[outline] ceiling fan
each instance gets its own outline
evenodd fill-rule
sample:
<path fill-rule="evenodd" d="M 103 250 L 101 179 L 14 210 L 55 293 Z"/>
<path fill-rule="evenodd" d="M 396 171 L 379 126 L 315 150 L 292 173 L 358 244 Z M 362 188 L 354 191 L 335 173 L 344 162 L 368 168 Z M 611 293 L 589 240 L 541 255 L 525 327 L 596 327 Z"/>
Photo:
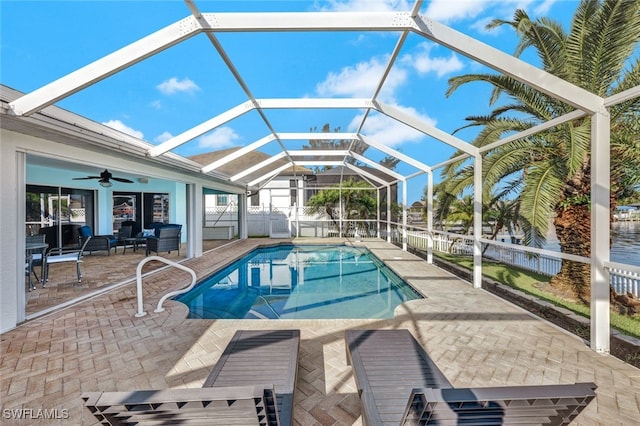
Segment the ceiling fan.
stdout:
<path fill-rule="evenodd" d="M 133 181 L 125 178 L 121 178 L 115 177 L 106 169 L 97 176 L 90 176 L 77 178 L 73 178 L 73 180 L 81 180 L 94 179 L 98 179 L 99 184 L 104 187 L 111 187 L 112 185 L 111 180 L 126 183 L 133 183 Z"/>

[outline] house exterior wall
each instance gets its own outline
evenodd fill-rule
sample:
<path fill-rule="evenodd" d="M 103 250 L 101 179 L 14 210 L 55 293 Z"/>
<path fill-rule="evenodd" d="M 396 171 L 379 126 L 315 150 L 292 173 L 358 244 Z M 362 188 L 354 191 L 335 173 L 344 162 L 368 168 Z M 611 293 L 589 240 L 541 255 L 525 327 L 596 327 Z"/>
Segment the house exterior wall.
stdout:
<path fill-rule="evenodd" d="M 274 208 L 289 208 L 295 203 L 291 196 L 291 191 L 296 188 L 291 187 L 291 180 L 296 180 L 297 186 L 302 190 L 305 186 L 305 182 L 302 177 L 284 176 L 279 176 L 269 182 L 260 190 L 258 194 L 252 197 L 258 197 L 258 206 L 266 210 L 270 206 Z M 207 194 L 205 197 L 205 208 L 211 208 L 220 206 L 225 204 L 217 203 L 217 194 Z M 296 204 L 301 207 L 304 206 L 304 192 L 300 190 L 296 197 Z M 237 205 L 238 203 L 238 197 L 233 195 L 229 195 L 228 202 Z"/>
<path fill-rule="evenodd" d="M 2 206 L 0 213 L 0 264 L 0 332 L 7 331 L 15 327 L 18 321 L 24 319 L 24 291 L 24 262 L 21 266 L 18 258 L 24 258 L 16 248 L 15 244 L 24 248 L 25 240 L 24 232 L 18 232 L 19 216 L 22 215 L 24 221 L 24 194 L 21 203 L 19 193 L 24 181 L 23 156 L 26 141 L 21 137 L 16 137 L 8 132 L 0 129 L 0 198 Z"/>

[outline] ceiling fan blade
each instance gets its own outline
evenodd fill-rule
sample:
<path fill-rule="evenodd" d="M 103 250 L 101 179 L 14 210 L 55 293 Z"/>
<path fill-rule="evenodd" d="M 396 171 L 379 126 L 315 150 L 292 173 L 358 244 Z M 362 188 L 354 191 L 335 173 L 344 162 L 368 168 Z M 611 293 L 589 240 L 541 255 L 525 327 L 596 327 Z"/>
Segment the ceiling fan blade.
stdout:
<path fill-rule="evenodd" d="M 128 183 L 134 183 L 133 181 L 128 179 L 115 177 L 111 177 L 111 179 L 119 182 Z"/>
<path fill-rule="evenodd" d="M 84 177 L 72 178 L 72 180 L 80 180 L 97 179 L 101 179 L 101 177 L 99 176 L 86 176 L 88 177 Z"/>

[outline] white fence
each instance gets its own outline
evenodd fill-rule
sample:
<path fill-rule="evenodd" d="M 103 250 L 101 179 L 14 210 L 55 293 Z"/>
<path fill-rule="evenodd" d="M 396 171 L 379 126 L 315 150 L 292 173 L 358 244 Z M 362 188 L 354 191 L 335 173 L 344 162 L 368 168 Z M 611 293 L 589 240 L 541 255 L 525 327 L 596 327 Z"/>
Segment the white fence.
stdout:
<path fill-rule="evenodd" d="M 378 236 L 378 222 L 374 220 L 356 220 L 344 221 L 334 220 L 326 215 L 311 214 L 308 208 L 300 208 L 297 213 L 294 208 L 275 208 L 271 210 L 258 207 L 248 209 L 248 237 L 262 237 L 266 236 L 279 237 L 314 237 L 321 238 L 342 236 L 346 238 L 373 237 Z M 204 222 L 205 228 L 233 227 L 234 236 L 238 233 L 238 215 L 237 206 L 206 208 Z"/>
<path fill-rule="evenodd" d="M 482 247 L 484 251 L 483 257 L 551 277 L 559 272 L 562 264 L 562 259 L 549 254 L 531 253 L 517 246 L 506 247 L 500 244 L 494 244 L 483 242 Z M 632 293 L 636 298 L 640 297 L 640 267 L 636 268 L 632 266 L 610 262 L 606 264 L 610 275 L 611 285 L 617 294 Z M 457 255 L 466 255 L 471 256 L 473 252 L 473 240 L 471 236 L 433 232 L 433 250 L 435 251 Z M 426 250 L 428 242 L 428 231 L 407 231 L 407 245 L 417 249 Z M 392 234 L 392 242 L 401 243 L 401 233 L 396 229 Z"/>

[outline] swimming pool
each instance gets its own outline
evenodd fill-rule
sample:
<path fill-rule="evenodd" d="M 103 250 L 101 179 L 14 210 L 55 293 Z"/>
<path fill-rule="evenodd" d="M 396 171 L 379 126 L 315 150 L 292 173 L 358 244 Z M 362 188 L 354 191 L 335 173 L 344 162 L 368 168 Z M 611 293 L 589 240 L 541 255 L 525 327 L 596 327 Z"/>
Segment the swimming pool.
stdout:
<path fill-rule="evenodd" d="M 175 298 L 189 307 L 189 318 L 224 319 L 342 319 L 367 318 L 393 318 L 394 308 L 405 301 L 422 298 L 420 294 L 389 269 L 365 248 L 345 246 L 322 246 L 282 245 L 276 247 L 260 248 L 252 251 L 243 258 L 205 279 L 190 291 Z"/>

